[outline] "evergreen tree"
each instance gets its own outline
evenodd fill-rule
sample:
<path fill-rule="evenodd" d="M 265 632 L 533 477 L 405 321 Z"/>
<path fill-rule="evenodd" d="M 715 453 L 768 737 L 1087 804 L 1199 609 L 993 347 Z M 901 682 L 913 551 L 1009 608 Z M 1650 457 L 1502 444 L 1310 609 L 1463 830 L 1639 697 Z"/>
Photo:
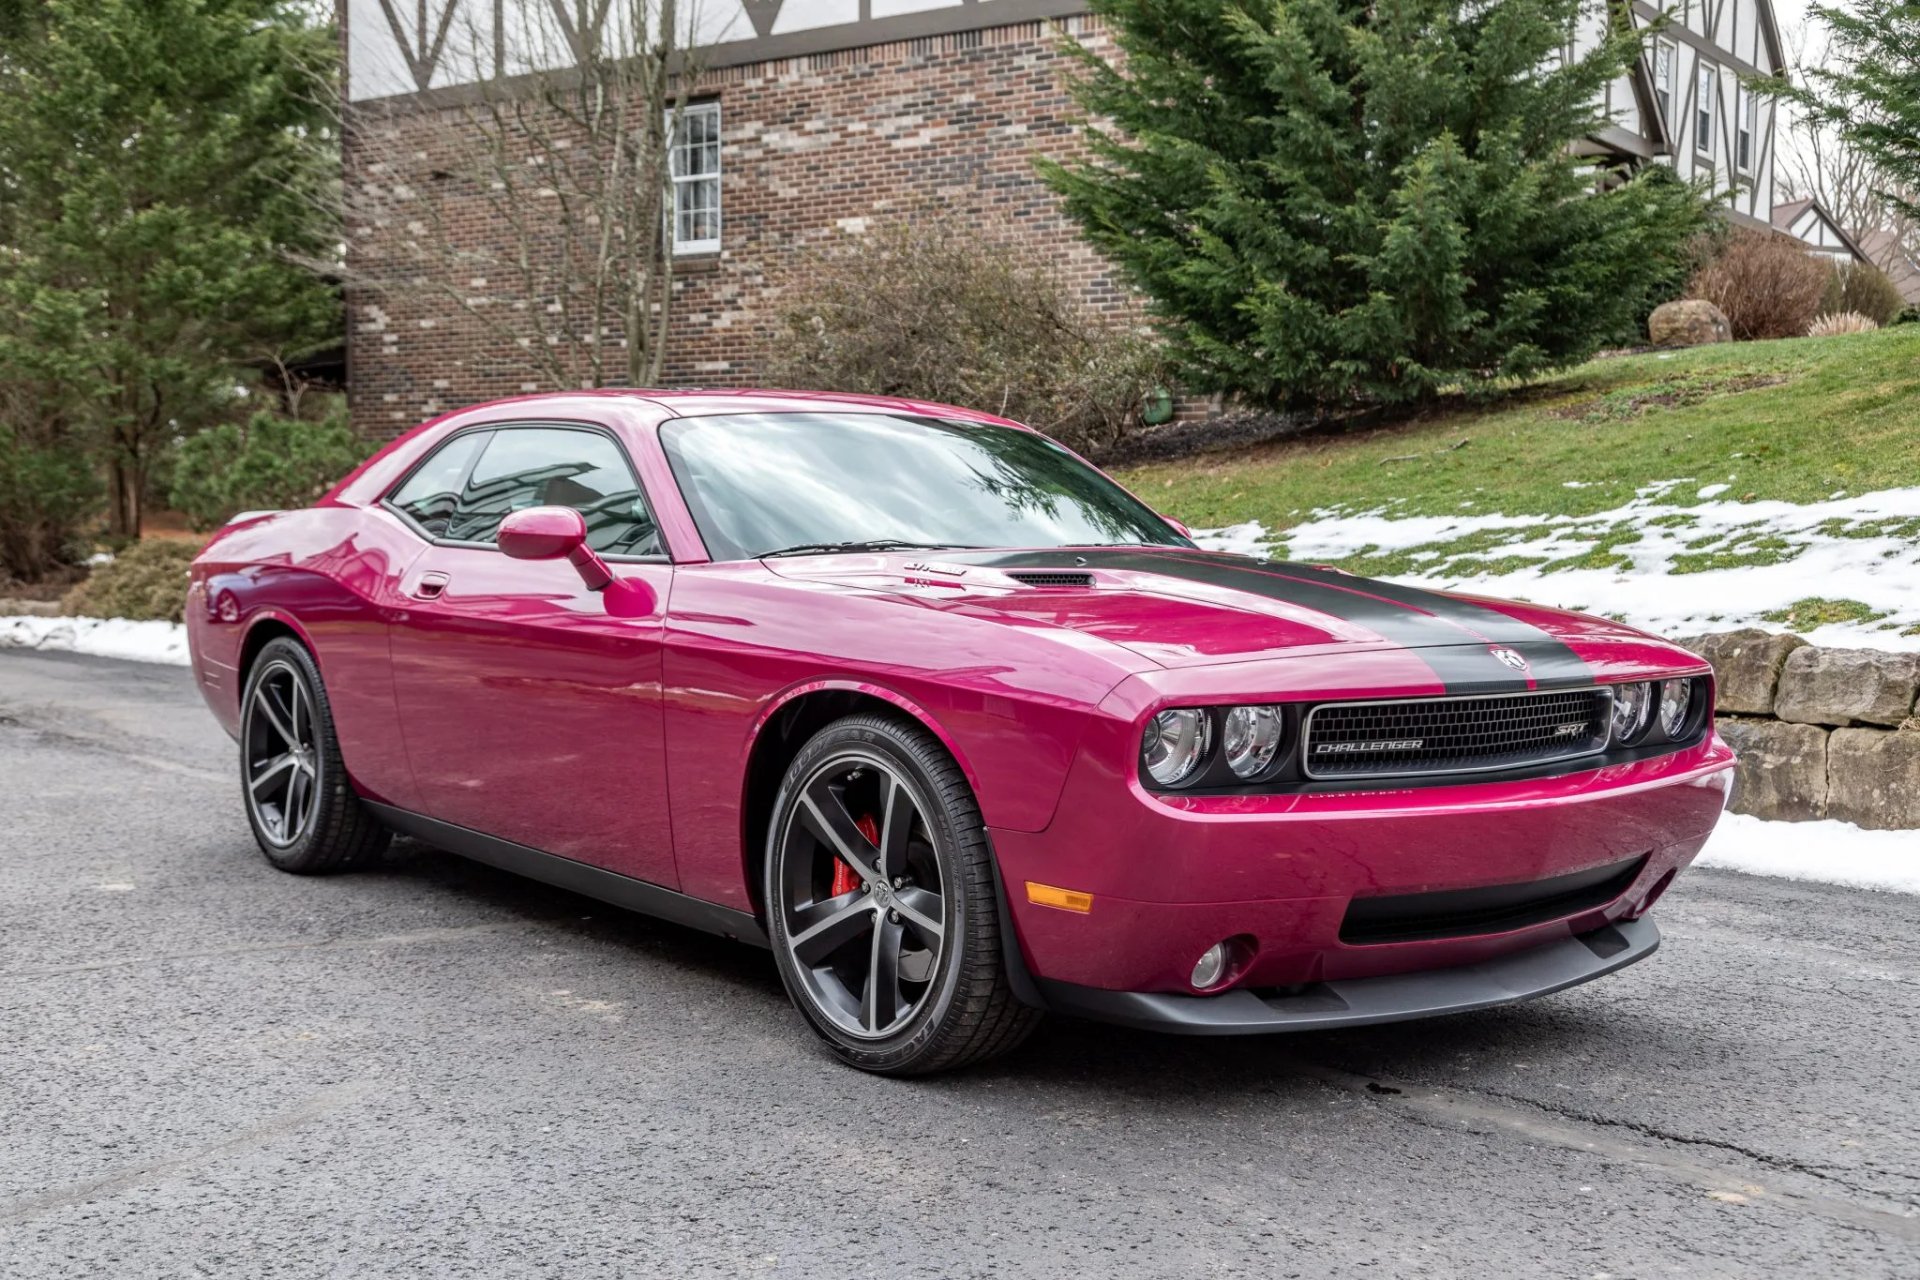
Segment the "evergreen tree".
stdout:
<path fill-rule="evenodd" d="M 1705 224 L 1704 200 L 1657 166 L 1637 174 L 1600 168 L 1578 145 L 1601 127 L 1600 95 L 1636 53 L 1639 36 L 1618 22 L 1592 51 L 1569 61 L 1562 56 L 1586 0 L 1091 0 L 1125 55 L 1111 64 L 1080 48 L 1076 98 L 1095 119 L 1086 132 L 1090 160 L 1040 166 L 1086 234 L 1149 299 L 1190 389 L 1229 392 L 1254 405 L 1289 406 L 1414 401 L 1460 385 L 1529 375 L 1578 360 L 1632 330 L 1649 305 L 1683 279 L 1686 242 Z"/>
<path fill-rule="evenodd" d="M 1880 0 L 1858 0 L 1849 10 L 1815 4 L 1813 10 L 1830 30 L 1829 62 L 1804 68 L 1805 84 L 1790 87 L 1783 79 L 1770 86 L 1803 109 L 1810 125 L 1830 127 L 1842 146 L 1853 148 L 1868 161 L 1876 179 L 1873 193 L 1909 220 L 1920 220 L 1920 4 Z"/>
<path fill-rule="evenodd" d="M 300 262 L 326 258 L 338 243 L 338 230 L 320 211 L 338 163 L 330 132 L 336 37 L 298 0 L 8 0 L 0 12 L 0 382 L 9 415 L 43 440 L 78 441 L 93 450 L 109 483 L 112 530 L 137 537 L 150 469 L 171 440 L 229 414 L 248 365 L 314 350 L 337 337 L 337 306 L 332 289 Z"/>

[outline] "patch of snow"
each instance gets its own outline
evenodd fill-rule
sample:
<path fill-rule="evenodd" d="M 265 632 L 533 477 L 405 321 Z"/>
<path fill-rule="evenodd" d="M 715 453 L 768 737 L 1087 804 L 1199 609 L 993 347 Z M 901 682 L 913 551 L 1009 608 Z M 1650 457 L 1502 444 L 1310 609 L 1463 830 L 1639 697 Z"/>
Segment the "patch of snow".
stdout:
<path fill-rule="evenodd" d="M 1569 489 L 1581 489 L 1591 487 L 1589 482 L 1585 482 L 1577 480 L 1571 480 L 1563 482 L 1563 487 Z"/>
<path fill-rule="evenodd" d="M 1718 496 L 1729 489 L 1730 485 L 1723 483 L 1714 483 L 1698 489 L 1697 496 L 1702 499 L 1710 499 Z"/>
<path fill-rule="evenodd" d="M 1488 514 L 1397 517 L 1378 510 L 1359 514 L 1323 509 L 1282 535 L 1271 534 L 1257 521 L 1194 534 L 1203 547 L 1317 563 L 1338 562 L 1357 555 L 1445 551 L 1436 567 L 1399 578 L 1412 585 L 1477 593 L 1606 614 L 1657 634 L 1683 635 L 1748 626 L 1784 630 L 1764 617 L 1808 598 L 1862 601 L 1882 616 L 1869 621 L 1829 623 L 1804 633 L 1816 644 L 1920 651 L 1920 539 L 1883 534 L 1850 538 L 1831 531 L 1867 522 L 1920 519 L 1920 486 L 1803 504 L 1779 501 L 1675 503 L 1670 492 L 1693 481 L 1686 479 L 1645 485 L 1623 506 L 1585 516 Z M 1620 526 L 1632 527 L 1640 539 L 1609 548 L 1626 567 L 1548 569 L 1543 565 L 1475 573 L 1474 564 L 1519 555 L 1560 562 L 1584 555 Z M 1766 550 L 1775 563 L 1748 563 L 1696 572 L 1674 572 L 1681 556 L 1751 550 L 1762 537 L 1780 540 Z M 1446 550 L 1464 536 L 1499 534 L 1471 551 Z"/>
<path fill-rule="evenodd" d="M 1245 523 L 1212 530 L 1194 531 L 1193 538 L 1196 543 L 1206 549 L 1256 557 L 1266 555 L 1273 539 L 1259 520 Z"/>
<path fill-rule="evenodd" d="M 1749 815 L 1726 813 L 1697 861 L 1698 866 L 1875 890 L 1920 894 L 1920 831 L 1872 831 L 1834 820 L 1803 822 L 1764 821 Z"/>
<path fill-rule="evenodd" d="M 185 627 L 174 622 L 62 617 L 0 616 L 0 650 L 15 648 L 67 652 L 175 665 L 189 664 Z"/>
<path fill-rule="evenodd" d="M 91 566 L 97 566 L 112 563 L 115 558 L 114 553 L 102 551 L 94 553 L 88 557 L 86 563 Z"/>

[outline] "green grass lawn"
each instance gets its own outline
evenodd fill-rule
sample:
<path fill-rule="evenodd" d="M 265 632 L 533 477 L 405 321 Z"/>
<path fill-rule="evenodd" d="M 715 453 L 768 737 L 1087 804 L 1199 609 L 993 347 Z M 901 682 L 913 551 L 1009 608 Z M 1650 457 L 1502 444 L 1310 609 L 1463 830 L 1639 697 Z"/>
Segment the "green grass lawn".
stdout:
<path fill-rule="evenodd" d="M 1283 443 L 1125 469 L 1119 478 L 1160 510 L 1200 529 L 1258 520 L 1276 534 L 1324 509 L 1356 513 L 1390 506 L 1394 516 L 1476 513 L 1587 515 L 1619 508 L 1647 483 L 1690 477 L 1699 483 L 1674 489 L 1663 501 L 1689 505 L 1700 485 L 1729 484 L 1719 501 L 1774 498 L 1803 504 L 1847 492 L 1920 485 L 1920 324 L 1854 336 L 1712 346 L 1674 352 L 1597 360 L 1482 405 L 1440 408 L 1409 422 L 1350 435 Z M 1766 548 L 1744 547 L 1724 554 L 1766 554 Z"/>

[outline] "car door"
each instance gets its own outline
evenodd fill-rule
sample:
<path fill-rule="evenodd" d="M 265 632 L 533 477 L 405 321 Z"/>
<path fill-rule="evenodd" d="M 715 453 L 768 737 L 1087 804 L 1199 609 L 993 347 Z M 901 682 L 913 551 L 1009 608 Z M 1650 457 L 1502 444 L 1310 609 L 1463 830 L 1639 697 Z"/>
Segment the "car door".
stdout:
<path fill-rule="evenodd" d="M 661 682 L 664 611 L 672 573 L 642 488 L 625 450 L 611 432 L 577 424 L 489 425 L 452 437 L 415 472 L 439 471 L 417 494 L 403 480 L 386 505 L 432 543 L 408 568 L 399 586 L 408 603 L 391 630 L 396 700 L 409 759 L 426 816 L 668 887 L 677 887 L 667 806 Z M 646 585 L 646 592 L 613 592 L 615 600 L 652 599 L 647 616 L 614 616 L 605 593 L 588 589 L 569 562 L 511 560 L 493 545 L 500 522 L 512 510 L 549 505 L 572 506 L 586 517 L 590 543 L 618 577 Z"/>

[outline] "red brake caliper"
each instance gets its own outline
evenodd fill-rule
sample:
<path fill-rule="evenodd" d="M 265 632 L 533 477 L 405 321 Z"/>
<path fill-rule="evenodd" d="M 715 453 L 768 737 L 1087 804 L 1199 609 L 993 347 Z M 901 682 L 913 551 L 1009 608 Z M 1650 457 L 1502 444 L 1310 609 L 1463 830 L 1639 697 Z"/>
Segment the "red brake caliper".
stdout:
<path fill-rule="evenodd" d="M 855 869 L 843 859 L 836 856 L 834 864 L 830 896 L 836 897 L 853 892 L 860 888 L 862 881 Z M 870 815 L 864 815 L 856 819 L 856 827 L 867 839 L 877 847 L 880 838 L 876 819 Z"/>

